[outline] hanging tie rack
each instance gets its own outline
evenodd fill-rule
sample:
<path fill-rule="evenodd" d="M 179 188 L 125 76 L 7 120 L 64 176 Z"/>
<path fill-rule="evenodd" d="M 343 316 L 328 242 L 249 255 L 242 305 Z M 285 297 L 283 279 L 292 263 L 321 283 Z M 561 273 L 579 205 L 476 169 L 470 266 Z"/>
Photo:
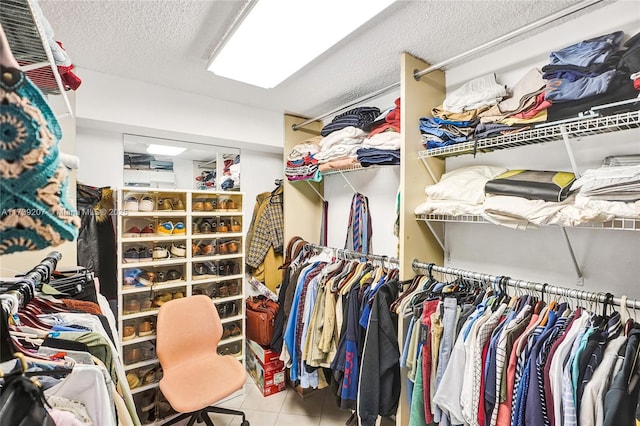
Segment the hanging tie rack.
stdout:
<path fill-rule="evenodd" d="M 325 250 L 332 250 L 335 254 L 336 258 L 345 260 L 360 259 L 365 259 L 371 261 L 379 261 L 383 263 L 387 262 L 391 264 L 398 265 L 400 264 L 399 259 L 393 257 L 389 257 L 385 255 L 367 254 L 359 252 L 353 250 L 329 247 L 310 243 L 306 243 L 304 247 L 307 250 L 319 253 Z"/>
<path fill-rule="evenodd" d="M 412 267 L 416 272 L 423 271 L 434 271 L 455 276 L 487 282 L 496 282 L 502 278 L 504 283 L 508 286 L 520 289 L 534 291 L 543 293 L 563 296 L 586 301 L 611 304 L 618 306 L 622 306 L 626 305 L 626 308 L 640 309 L 640 300 L 626 298 L 626 296 L 620 297 L 611 297 L 611 295 L 604 293 L 597 293 L 563 287 L 549 285 L 545 283 L 539 283 L 513 279 L 487 274 L 431 264 L 421 262 L 417 260 L 413 260 Z"/>

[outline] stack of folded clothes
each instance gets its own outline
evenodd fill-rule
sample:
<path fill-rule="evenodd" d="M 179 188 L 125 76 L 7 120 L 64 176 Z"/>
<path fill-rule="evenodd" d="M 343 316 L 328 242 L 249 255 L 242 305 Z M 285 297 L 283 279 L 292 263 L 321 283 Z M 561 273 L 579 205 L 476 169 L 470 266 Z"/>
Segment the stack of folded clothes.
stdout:
<path fill-rule="evenodd" d="M 482 211 L 482 206 L 485 199 L 485 183 L 507 171 L 505 168 L 486 165 L 476 165 L 460 168 L 443 174 L 439 182 L 433 185 L 429 185 L 424 189 L 428 199 L 414 210 L 414 214 L 432 214 L 453 216 L 470 215 L 480 215 Z"/>
<path fill-rule="evenodd" d="M 640 70 L 640 38 L 638 34 L 626 42 L 623 49 L 618 49 L 624 36 L 624 32 L 618 31 L 577 43 L 550 54 L 550 63 L 542 68 L 543 78 L 547 80 L 544 99 L 553 103 L 548 112 L 548 121 L 554 121 L 577 115 L 595 106 L 633 98 L 638 96 L 631 75 Z"/>
<path fill-rule="evenodd" d="M 321 131 L 321 134 L 324 138 L 333 132 L 349 127 L 354 127 L 359 129 L 363 129 L 375 121 L 380 114 L 380 110 L 378 108 L 374 107 L 363 106 L 352 109 L 336 116 L 335 116 L 331 122 L 323 127 Z"/>
<path fill-rule="evenodd" d="M 318 163 L 320 172 L 331 170 L 342 169 L 358 165 L 357 156 L 358 149 L 361 148 L 366 136 L 365 130 L 351 126 L 349 126 L 337 131 L 331 133 L 319 141 L 320 151 L 314 157 Z"/>
<path fill-rule="evenodd" d="M 435 108 L 431 111 L 433 118 L 420 118 L 420 130 L 423 135 L 422 140 L 427 149 L 446 146 L 467 141 L 473 134 L 478 121 L 478 115 L 496 104 L 507 94 L 505 86 L 496 83 L 494 73 L 473 80 L 467 83 L 447 96 L 442 105 Z"/>
<path fill-rule="evenodd" d="M 400 150 L 401 146 L 400 127 L 400 98 L 395 100 L 395 107 L 376 120 L 372 125 L 368 137 L 363 141 L 362 147 L 356 151 L 358 161 L 364 168 L 373 165 L 396 165 L 400 163 Z"/>
<path fill-rule="evenodd" d="M 640 218 L 640 163 L 633 164 L 632 160 L 623 160 L 630 165 L 618 166 L 611 166 L 605 165 L 597 169 L 588 169 L 572 186 L 572 190 L 577 190 L 576 201 L 576 206 L 600 211 L 617 217 L 628 218 Z M 638 161 L 638 156 L 630 156 L 633 160 Z"/>
<path fill-rule="evenodd" d="M 318 136 L 306 140 L 294 147 L 288 155 L 285 170 L 285 174 L 289 181 L 304 180 L 312 180 L 319 181 L 321 178 L 318 167 L 318 160 L 314 158 L 320 150 L 319 142 L 322 138 Z"/>
<path fill-rule="evenodd" d="M 487 110 L 479 114 L 480 124 L 476 127 L 474 135 L 477 138 L 486 138 L 504 134 L 508 134 L 528 129 L 530 124 L 547 121 L 547 109 L 552 103 L 545 100 L 544 92 L 545 84 L 540 70 L 533 68 L 509 91 L 509 97 Z"/>

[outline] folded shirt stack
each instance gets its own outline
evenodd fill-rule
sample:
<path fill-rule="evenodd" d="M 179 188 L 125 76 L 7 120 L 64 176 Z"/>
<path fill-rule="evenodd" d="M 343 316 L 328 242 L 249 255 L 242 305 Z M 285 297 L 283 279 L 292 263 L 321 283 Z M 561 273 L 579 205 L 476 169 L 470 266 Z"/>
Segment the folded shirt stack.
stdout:
<path fill-rule="evenodd" d="M 601 168 L 587 170 L 573 185 L 571 190 L 577 190 L 575 205 L 579 207 L 601 211 L 616 217 L 640 219 L 640 166 L 637 155 L 630 156 L 616 157 L 618 161 L 608 157 Z M 608 165 L 612 163 L 622 162 L 630 165 Z"/>
<path fill-rule="evenodd" d="M 545 81 L 542 77 L 542 73 L 535 68 L 526 73 L 509 92 L 509 97 L 487 110 L 479 114 L 480 124 L 476 129 L 475 138 L 489 137 L 521 130 L 530 124 L 547 121 L 546 109 L 552 104 L 544 98 Z"/>
<path fill-rule="evenodd" d="M 400 165 L 400 150 L 394 150 L 375 148 L 362 148 L 357 150 L 357 161 L 364 167 L 368 167 L 372 165 Z"/>
<path fill-rule="evenodd" d="M 640 37 L 637 35 L 628 40 L 620 50 L 620 44 L 625 35 L 621 30 L 580 42 L 550 54 L 550 63 L 542 68 L 543 78 L 547 80 L 545 91 L 545 99 L 553 103 L 548 112 L 548 121 L 554 121 L 573 116 L 596 106 L 633 98 L 638 95 L 631 75 L 640 70 Z"/>
<path fill-rule="evenodd" d="M 370 107 L 365 106 L 352 109 L 336 116 L 335 116 L 331 122 L 323 127 L 320 134 L 325 137 L 336 131 L 349 127 L 354 127 L 359 129 L 363 129 L 375 121 L 380 114 L 380 110 L 375 107 Z"/>
<path fill-rule="evenodd" d="M 285 169 L 285 174 L 290 181 L 303 180 L 321 180 L 318 167 L 318 160 L 313 157 L 320 152 L 320 147 L 319 143 L 322 138 L 318 136 L 306 140 L 294 147 L 287 156 L 287 161 Z"/>
<path fill-rule="evenodd" d="M 352 126 L 348 126 L 340 130 L 333 132 L 319 141 L 320 150 L 313 157 L 321 164 L 350 157 L 356 157 L 357 150 L 362 147 L 362 144 L 367 134 L 361 129 Z"/>
<path fill-rule="evenodd" d="M 473 80 L 467 83 L 447 96 L 442 105 L 432 109 L 432 118 L 420 117 L 420 130 L 422 134 L 422 141 L 427 149 L 447 146 L 467 141 L 473 134 L 478 121 L 478 115 L 496 104 L 507 94 L 505 86 L 496 83 L 494 74 L 489 74 Z"/>

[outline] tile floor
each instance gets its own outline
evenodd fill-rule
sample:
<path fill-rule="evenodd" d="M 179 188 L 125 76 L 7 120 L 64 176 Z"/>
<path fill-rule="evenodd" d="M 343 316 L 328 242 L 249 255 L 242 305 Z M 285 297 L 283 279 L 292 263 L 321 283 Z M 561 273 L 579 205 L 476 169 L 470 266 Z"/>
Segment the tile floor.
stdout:
<path fill-rule="evenodd" d="M 226 402 L 218 405 L 222 407 L 237 409 L 244 411 L 251 426 L 342 426 L 352 413 L 337 408 L 334 399 L 330 393 L 329 389 L 318 390 L 303 399 L 291 387 L 281 392 L 264 398 L 250 377 L 248 375 L 244 395 L 233 398 Z M 242 417 L 217 414 L 211 414 L 210 417 L 216 426 L 240 426 Z M 385 418 L 378 422 L 382 426 L 392 426 L 396 424 L 393 420 Z M 186 420 L 177 425 L 186 425 Z"/>

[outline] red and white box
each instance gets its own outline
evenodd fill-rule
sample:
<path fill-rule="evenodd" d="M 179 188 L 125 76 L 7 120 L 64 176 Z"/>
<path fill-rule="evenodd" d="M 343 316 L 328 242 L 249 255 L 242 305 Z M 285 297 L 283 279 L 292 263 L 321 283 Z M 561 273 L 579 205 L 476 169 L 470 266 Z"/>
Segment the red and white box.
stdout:
<path fill-rule="evenodd" d="M 246 352 L 247 358 L 246 367 L 248 372 L 264 396 L 268 396 L 283 391 L 286 386 L 284 362 L 279 359 L 280 353 L 263 347 L 251 340 L 246 339 Z"/>

